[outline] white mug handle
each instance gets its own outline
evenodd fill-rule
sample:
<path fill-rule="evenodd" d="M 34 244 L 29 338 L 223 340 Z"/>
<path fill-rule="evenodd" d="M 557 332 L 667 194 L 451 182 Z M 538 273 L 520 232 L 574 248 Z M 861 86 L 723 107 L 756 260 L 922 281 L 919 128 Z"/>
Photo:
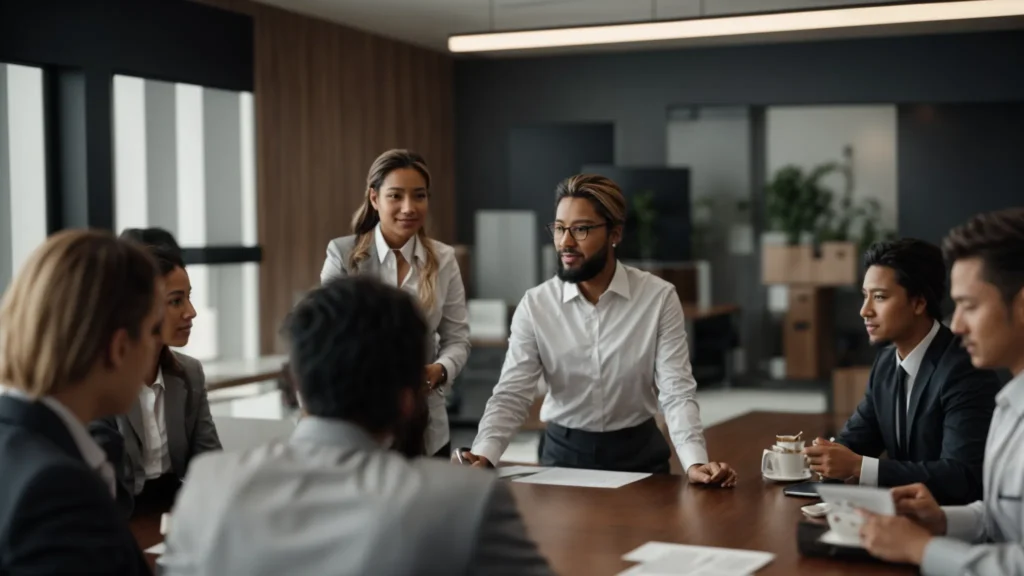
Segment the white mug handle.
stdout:
<path fill-rule="evenodd" d="M 765 449 L 763 453 L 761 466 L 761 470 L 762 474 L 769 473 L 774 475 L 775 469 L 775 460 L 774 455 L 775 453 L 771 450 Z"/>

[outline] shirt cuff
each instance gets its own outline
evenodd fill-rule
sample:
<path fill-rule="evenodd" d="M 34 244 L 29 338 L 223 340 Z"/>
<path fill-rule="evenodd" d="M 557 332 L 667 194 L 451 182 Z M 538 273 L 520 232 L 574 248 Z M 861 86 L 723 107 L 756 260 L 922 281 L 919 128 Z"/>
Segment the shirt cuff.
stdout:
<path fill-rule="evenodd" d="M 471 452 L 476 455 L 484 457 L 495 467 L 499 466 L 499 461 L 504 451 L 498 441 L 494 440 L 484 440 L 473 445 Z"/>
<path fill-rule="evenodd" d="M 921 573 L 927 576 L 958 576 L 964 573 L 971 546 L 965 542 L 951 538 L 935 537 L 930 540 L 925 549 L 921 566 Z"/>
<path fill-rule="evenodd" d="M 706 448 L 703 444 L 697 443 L 691 443 L 676 448 L 683 470 L 684 475 L 692 465 L 699 464 L 703 464 L 708 463 L 709 459 Z"/>
<path fill-rule="evenodd" d="M 946 506 L 941 508 L 945 514 L 947 527 L 946 536 L 950 538 L 969 543 L 973 542 L 978 538 L 980 517 L 976 510 L 970 506 Z"/>
<path fill-rule="evenodd" d="M 457 375 L 454 363 L 447 357 L 437 358 L 435 362 L 442 365 L 444 367 L 448 377 L 444 384 L 440 387 L 446 390 L 450 390 L 453 382 Z"/>
<path fill-rule="evenodd" d="M 862 464 L 860 472 L 859 484 L 866 486 L 878 486 L 878 480 L 879 460 L 876 458 L 866 457 L 862 457 Z"/>

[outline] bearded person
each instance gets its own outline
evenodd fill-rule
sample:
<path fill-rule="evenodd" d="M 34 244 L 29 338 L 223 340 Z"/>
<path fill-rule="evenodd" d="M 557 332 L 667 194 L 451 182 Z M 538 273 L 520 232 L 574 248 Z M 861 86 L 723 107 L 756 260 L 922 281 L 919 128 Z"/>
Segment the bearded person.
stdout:
<path fill-rule="evenodd" d="M 540 414 L 546 426 L 541 465 L 633 472 L 669 473 L 670 448 L 653 419 L 659 408 L 664 412 L 672 441 L 691 483 L 735 486 L 736 472 L 727 464 L 708 459 L 690 363 L 682 305 L 673 285 L 651 274 L 620 263 L 615 256 L 626 219 L 626 201 L 619 187 L 607 177 L 583 174 L 568 178 L 556 188 L 555 221 L 547 226 L 560 257 L 557 276 L 526 292 L 513 316 L 508 350 L 500 377 L 487 404 L 473 447 L 456 455 L 482 468 L 496 464 L 527 416 L 540 376 L 545 377 L 549 390 Z"/>

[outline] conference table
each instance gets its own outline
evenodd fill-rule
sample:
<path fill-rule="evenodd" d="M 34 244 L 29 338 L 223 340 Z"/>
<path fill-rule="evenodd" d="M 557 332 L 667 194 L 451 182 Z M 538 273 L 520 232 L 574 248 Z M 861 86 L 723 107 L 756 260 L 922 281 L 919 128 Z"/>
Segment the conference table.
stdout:
<path fill-rule="evenodd" d="M 738 486 L 728 489 L 688 485 L 683 477 L 668 475 L 653 476 L 617 489 L 581 488 L 510 482 L 528 530 L 560 576 L 615 575 L 634 566 L 621 557 L 649 541 L 769 551 L 776 555 L 772 562 L 757 572 L 757 576 L 812 574 L 816 576 L 878 574 L 883 575 L 916 574 L 915 568 L 871 562 L 849 562 L 800 556 L 797 547 L 797 526 L 804 517 L 799 508 L 815 500 L 784 496 L 783 486 L 760 478 L 761 451 L 773 443 L 775 434 L 804 432 L 804 438 L 833 434 L 842 423 L 827 415 L 752 412 L 706 429 L 705 434 L 711 459 L 730 463 L 738 472 Z M 132 530 L 143 549 L 161 542 L 158 514 L 132 519 Z"/>

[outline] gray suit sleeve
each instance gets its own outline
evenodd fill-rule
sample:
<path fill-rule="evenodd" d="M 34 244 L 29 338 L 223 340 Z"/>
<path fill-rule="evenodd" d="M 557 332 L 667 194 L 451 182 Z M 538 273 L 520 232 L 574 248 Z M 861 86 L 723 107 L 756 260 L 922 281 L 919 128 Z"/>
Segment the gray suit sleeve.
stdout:
<path fill-rule="evenodd" d="M 996 575 L 1017 576 L 1024 575 L 1024 547 L 1020 542 L 997 544 L 971 545 L 962 541 L 944 537 L 933 539 L 926 547 L 921 572 L 927 576 L 983 576 Z"/>
<path fill-rule="evenodd" d="M 528 535 L 512 494 L 505 482 L 497 480 L 491 494 L 479 529 L 479 538 L 471 558 L 471 563 L 468 571 L 469 575 L 507 575 L 544 576 L 553 574 L 548 562 L 540 553 L 535 543 Z"/>
<path fill-rule="evenodd" d="M 344 265 L 344 256 L 338 241 L 331 241 L 328 245 L 326 253 L 326 258 L 321 273 L 321 283 L 324 284 L 331 280 L 342 277 L 347 276 L 347 272 Z"/>
<path fill-rule="evenodd" d="M 195 407 L 197 414 L 190 447 L 190 459 L 201 453 L 222 449 L 217 430 L 211 414 L 205 383 L 205 374 L 201 364 L 196 360 L 194 368 L 189 375 L 189 385 L 192 389 L 195 396 Z"/>

